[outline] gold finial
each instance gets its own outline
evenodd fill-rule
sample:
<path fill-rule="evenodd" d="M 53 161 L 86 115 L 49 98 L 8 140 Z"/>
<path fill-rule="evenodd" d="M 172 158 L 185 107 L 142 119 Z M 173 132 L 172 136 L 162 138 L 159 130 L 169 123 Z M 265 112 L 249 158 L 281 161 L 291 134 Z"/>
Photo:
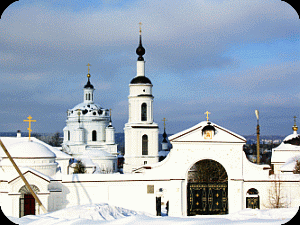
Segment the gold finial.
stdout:
<path fill-rule="evenodd" d="M 142 30 L 141 29 L 142 23 L 140 21 L 139 26 L 139 33 L 141 36 Z"/>
<path fill-rule="evenodd" d="M 166 118 L 162 118 L 164 119 L 162 120 L 164 123 L 164 130 L 166 126 L 166 124 L 165 122 L 167 121 Z"/>
<path fill-rule="evenodd" d="M 29 114 L 28 120 L 22 120 L 25 122 L 29 122 L 29 127 L 27 129 L 29 132 L 29 140 L 30 142 L 31 133 L 32 129 L 31 131 L 31 122 L 36 122 L 36 120 L 31 120 L 32 118 Z"/>
<path fill-rule="evenodd" d="M 298 129 L 297 125 L 296 124 L 296 118 L 298 117 L 294 116 L 293 119 L 294 117 L 294 122 L 293 131 L 297 131 Z"/>
<path fill-rule="evenodd" d="M 87 65 L 88 67 L 88 72 L 87 76 L 89 79 L 91 75 L 90 74 L 90 68 L 91 64 L 88 63 Z"/>
<path fill-rule="evenodd" d="M 109 109 L 110 113 L 109 115 L 110 115 L 111 118 L 111 113 L 112 109 Z"/>
<path fill-rule="evenodd" d="M 207 119 L 207 123 L 209 120 L 209 116 L 208 115 L 211 114 L 210 112 L 206 111 L 207 112 L 203 113 L 207 115 L 206 117 Z"/>

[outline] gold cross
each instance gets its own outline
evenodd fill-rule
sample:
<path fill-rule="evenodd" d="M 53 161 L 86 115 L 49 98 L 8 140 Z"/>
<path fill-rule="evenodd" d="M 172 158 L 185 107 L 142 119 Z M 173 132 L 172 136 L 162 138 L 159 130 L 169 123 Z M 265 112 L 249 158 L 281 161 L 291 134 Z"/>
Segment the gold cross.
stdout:
<path fill-rule="evenodd" d="M 165 122 L 167 121 L 166 118 L 163 118 L 162 122 L 163 120 L 164 122 L 164 128 L 165 130 L 166 123 Z"/>
<path fill-rule="evenodd" d="M 294 116 L 293 119 L 294 117 L 294 125 L 296 125 L 296 118 L 298 117 Z"/>
<path fill-rule="evenodd" d="M 87 65 L 88 67 L 88 75 L 90 72 L 90 68 L 91 64 L 88 63 Z"/>
<path fill-rule="evenodd" d="M 141 36 L 142 30 L 141 29 L 142 23 L 140 21 L 139 26 L 139 33 Z"/>
<path fill-rule="evenodd" d="M 209 116 L 208 115 L 211 114 L 211 113 L 207 111 L 208 112 L 203 113 L 207 115 L 206 119 L 207 117 L 207 123 L 209 120 Z"/>
<path fill-rule="evenodd" d="M 112 109 L 109 109 L 110 113 L 109 115 L 110 115 L 111 118 L 111 113 Z"/>
<path fill-rule="evenodd" d="M 27 129 L 29 132 L 29 140 L 30 142 L 31 133 L 32 129 L 31 131 L 31 122 L 36 122 L 36 120 L 31 120 L 32 118 L 29 114 L 28 120 L 22 120 L 25 122 L 29 122 L 29 127 Z"/>

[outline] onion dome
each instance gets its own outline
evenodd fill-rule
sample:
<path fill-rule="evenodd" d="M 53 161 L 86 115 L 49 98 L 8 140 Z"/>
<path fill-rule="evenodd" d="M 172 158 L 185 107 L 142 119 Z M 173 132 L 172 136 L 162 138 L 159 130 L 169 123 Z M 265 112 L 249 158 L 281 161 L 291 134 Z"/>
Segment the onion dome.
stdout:
<path fill-rule="evenodd" d="M 139 45 L 137 49 L 136 50 L 136 54 L 139 55 L 138 60 L 139 61 L 144 61 L 143 55 L 145 54 L 145 50 L 143 46 L 142 45 L 142 40 L 141 35 L 140 33 L 139 40 Z"/>
<path fill-rule="evenodd" d="M 90 74 L 88 74 L 87 77 L 88 77 L 88 81 L 86 85 L 85 84 L 84 88 L 94 89 L 94 87 L 90 82 Z"/>
<path fill-rule="evenodd" d="M 131 84 L 152 84 L 149 78 L 148 78 L 144 76 L 140 76 L 133 78 L 130 83 Z"/>
<path fill-rule="evenodd" d="M 202 135 L 205 131 L 212 130 L 214 133 L 215 135 L 216 130 L 214 126 L 211 125 L 211 122 L 208 122 L 206 126 L 202 129 Z"/>
<path fill-rule="evenodd" d="M 167 136 L 165 129 L 164 128 L 163 139 L 162 143 L 168 143 L 167 138 L 166 140 Z"/>

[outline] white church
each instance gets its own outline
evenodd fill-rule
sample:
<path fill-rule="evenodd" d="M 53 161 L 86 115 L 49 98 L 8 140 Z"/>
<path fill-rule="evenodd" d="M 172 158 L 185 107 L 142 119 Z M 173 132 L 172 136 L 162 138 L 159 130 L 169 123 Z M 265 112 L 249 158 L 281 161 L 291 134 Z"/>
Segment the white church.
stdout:
<path fill-rule="evenodd" d="M 269 208 L 278 206 L 278 198 L 281 207 L 296 207 L 300 205 L 300 174 L 292 174 L 296 163 L 300 156 L 300 146 L 290 141 L 298 137 L 296 123 L 293 128 L 293 134 L 287 136 L 283 143 L 272 151 L 272 166 L 254 164 L 247 159 L 242 147 L 246 142 L 245 138 L 221 126 L 210 121 L 207 113 L 207 119 L 190 128 L 169 137 L 172 148 L 165 159 L 159 163 L 159 146 L 158 139 L 159 129 L 153 118 L 153 98 L 152 91 L 153 85 L 145 73 L 144 50 L 140 34 L 139 46 L 136 51 L 138 56 L 137 65 L 137 75 L 130 81 L 128 98 L 129 110 L 128 122 L 124 125 L 125 143 L 125 155 L 124 174 L 116 173 L 117 147 L 114 138 L 114 130 L 109 110 L 94 103 L 94 87 L 89 80 L 91 76 L 88 72 L 88 80 L 83 90 L 83 102 L 68 110 L 63 144 L 64 152 L 34 138 L 29 141 L 27 137 L 0 137 L 2 141 L 47 211 L 51 212 L 68 207 L 79 205 L 103 202 L 134 210 L 147 212 L 154 215 L 160 215 L 161 207 L 168 205 L 168 215 L 174 216 L 222 214 L 232 213 L 247 208 Z M 2 148 L 0 154 L 0 205 L 4 215 L 16 217 L 42 213 L 39 206 L 12 165 Z M 86 174 L 73 174 L 73 158 L 83 161 L 87 169 Z"/>

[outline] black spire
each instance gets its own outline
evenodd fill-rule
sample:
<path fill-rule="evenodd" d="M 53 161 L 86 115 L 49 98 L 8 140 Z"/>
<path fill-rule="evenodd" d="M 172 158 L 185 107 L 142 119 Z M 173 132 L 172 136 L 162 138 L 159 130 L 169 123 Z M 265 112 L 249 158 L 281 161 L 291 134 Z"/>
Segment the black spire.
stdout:
<path fill-rule="evenodd" d="M 94 87 L 90 82 L 90 77 L 88 77 L 88 81 L 86 85 L 83 87 L 86 88 L 94 89 Z"/>
<path fill-rule="evenodd" d="M 143 55 L 145 54 L 145 50 L 143 46 L 142 45 L 142 40 L 141 35 L 140 33 L 139 40 L 139 45 L 137 49 L 136 50 L 136 54 L 139 55 L 138 60 L 139 61 L 144 61 Z"/>
<path fill-rule="evenodd" d="M 90 66 L 92 66 L 88 63 L 87 67 L 88 65 L 88 75 L 87 73 L 88 80 L 87 84 L 83 87 L 86 88 L 94 89 L 94 87 L 90 82 L 90 76 L 91 78 L 90 71 Z"/>
<path fill-rule="evenodd" d="M 142 45 L 142 39 L 141 34 L 142 32 L 141 27 L 142 23 L 140 21 L 139 26 L 139 45 L 137 49 L 136 50 L 136 54 L 139 55 L 138 60 L 139 61 L 144 61 L 143 55 L 145 54 L 145 50 L 143 46 Z"/>
<path fill-rule="evenodd" d="M 163 139 L 164 138 L 162 142 L 163 143 L 168 143 L 167 138 L 166 140 L 167 136 L 165 129 L 164 127 Z"/>

